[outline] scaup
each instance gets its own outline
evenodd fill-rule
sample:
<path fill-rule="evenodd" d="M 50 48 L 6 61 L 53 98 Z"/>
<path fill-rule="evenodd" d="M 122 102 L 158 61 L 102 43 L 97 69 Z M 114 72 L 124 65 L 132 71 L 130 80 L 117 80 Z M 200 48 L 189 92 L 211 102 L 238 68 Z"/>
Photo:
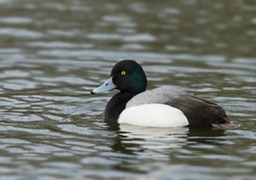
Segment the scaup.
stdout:
<path fill-rule="evenodd" d="M 214 103 L 197 97 L 186 92 L 180 88 L 174 87 L 161 87 L 146 91 L 147 79 L 143 68 L 135 60 L 123 60 L 114 65 L 109 78 L 102 85 L 96 88 L 91 91 L 92 94 L 103 93 L 117 88 L 120 92 L 114 95 L 107 104 L 104 113 L 106 121 L 110 123 L 125 123 L 134 125 L 154 127 L 175 127 L 179 126 L 200 127 L 211 127 L 221 129 L 229 129 L 235 127 L 229 120 L 225 112 L 221 107 Z"/>

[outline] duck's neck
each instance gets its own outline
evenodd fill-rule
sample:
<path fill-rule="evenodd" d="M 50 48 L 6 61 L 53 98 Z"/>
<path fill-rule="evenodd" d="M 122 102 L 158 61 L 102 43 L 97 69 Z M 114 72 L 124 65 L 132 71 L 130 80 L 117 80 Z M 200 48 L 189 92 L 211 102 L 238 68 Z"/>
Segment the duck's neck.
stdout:
<path fill-rule="evenodd" d="M 104 113 L 105 115 L 105 121 L 108 122 L 112 123 L 116 123 L 120 114 L 125 108 L 127 103 L 132 97 L 136 95 L 136 94 L 129 93 L 125 92 L 119 92 L 119 93 L 113 96 L 110 100 L 107 105 Z"/>

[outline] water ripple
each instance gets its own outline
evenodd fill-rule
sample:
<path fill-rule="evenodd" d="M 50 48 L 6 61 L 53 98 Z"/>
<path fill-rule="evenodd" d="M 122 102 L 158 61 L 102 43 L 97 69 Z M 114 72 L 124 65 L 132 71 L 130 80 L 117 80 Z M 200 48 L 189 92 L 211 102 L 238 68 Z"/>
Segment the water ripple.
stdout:
<path fill-rule="evenodd" d="M 154 2 L 105 2 L 100 5 L 93 1 L 41 1 L 28 1 L 0 0 L 0 33 L 1 37 L 0 58 L 0 131 L 0 170 L 1 178 L 8 179 L 153 179 L 222 179 L 253 179 L 255 175 L 255 93 L 255 42 L 255 3 L 251 2 L 235 0 L 231 2 L 218 0 L 213 2 L 207 1 L 169 1 L 164 3 Z M 175 85 L 203 98 L 211 100 L 221 105 L 226 111 L 232 122 L 238 125 L 237 129 L 225 131 L 214 131 L 190 128 L 164 129 L 123 126 L 116 128 L 110 127 L 104 122 L 102 113 L 108 101 L 115 92 L 96 96 L 90 95 L 90 90 L 100 84 L 109 76 L 112 67 L 119 59 L 135 59 L 143 66 L 149 81 L 148 89 L 161 86 Z"/>
<path fill-rule="evenodd" d="M 8 36 L 18 38 L 31 38 L 35 39 L 42 38 L 44 35 L 42 33 L 26 29 L 20 28 L 1 28 L 0 31 L 0 35 L 4 36 Z"/>

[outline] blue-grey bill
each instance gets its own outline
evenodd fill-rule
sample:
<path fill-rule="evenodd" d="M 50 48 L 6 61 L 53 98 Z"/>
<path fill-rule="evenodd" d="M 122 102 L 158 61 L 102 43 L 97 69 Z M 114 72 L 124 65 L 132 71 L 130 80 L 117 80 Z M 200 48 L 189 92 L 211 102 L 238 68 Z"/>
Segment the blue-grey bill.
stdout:
<path fill-rule="evenodd" d="M 112 78 L 111 76 L 110 78 L 105 81 L 102 85 L 96 88 L 91 91 L 91 94 L 95 94 L 107 92 L 112 90 L 116 88 L 116 85 L 113 83 Z"/>

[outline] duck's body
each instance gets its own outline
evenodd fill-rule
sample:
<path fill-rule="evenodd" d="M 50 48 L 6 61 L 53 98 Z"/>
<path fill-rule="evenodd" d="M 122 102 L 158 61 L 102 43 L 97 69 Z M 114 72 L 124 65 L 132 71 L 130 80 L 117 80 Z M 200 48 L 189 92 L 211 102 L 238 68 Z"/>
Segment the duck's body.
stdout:
<path fill-rule="evenodd" d="M 120 91 L 118 94 L 114 95 L 108 103 L 104 112 L 106 121 L 114 123 L 125 123 L 143 126 L 168 127 L 184 126 L 203 127 L 215 127 L 225 129 L 233 127 L 228 118 L 224 110 L 216 104 L 211 102 L 194 96 L 177 87 L 162 87 L 151 90 L 145 91 L 147 83 L 146 76 L 141 66 L 133 60 L 123 60 L 115 65 L 112 70 L 110 79 L 101 86 L 93 90 L 92 93 L 99 93 L 114 89 L 119 89 Z"/>

